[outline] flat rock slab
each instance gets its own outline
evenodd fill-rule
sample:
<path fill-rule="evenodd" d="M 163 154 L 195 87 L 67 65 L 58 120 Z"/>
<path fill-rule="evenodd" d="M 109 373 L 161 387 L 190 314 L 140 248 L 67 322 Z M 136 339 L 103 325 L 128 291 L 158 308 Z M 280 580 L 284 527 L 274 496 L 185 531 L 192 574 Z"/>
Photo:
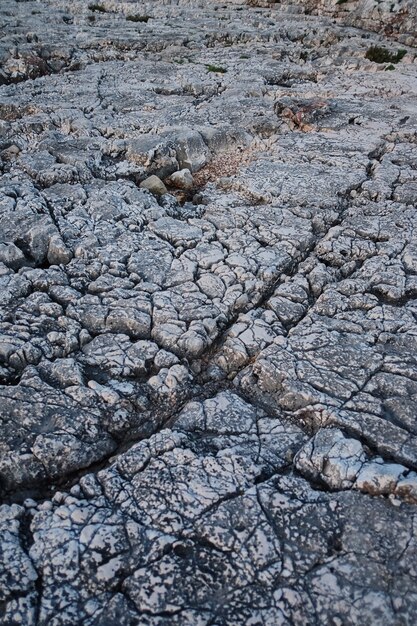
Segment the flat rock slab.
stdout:
<path fill-rule="evenodd" d="M 417 236 L 417 77 L 414 2 L 359 2 L 239 0 L 227 2 L 188 0 L 137 3 L 23 2 L 3 0 L 0 10 L 3 36 L 0 53 L 0 623 L 47 626 L 200 626 L 342 624 L 414 625 L 416 612 L 417 502 Z"/>

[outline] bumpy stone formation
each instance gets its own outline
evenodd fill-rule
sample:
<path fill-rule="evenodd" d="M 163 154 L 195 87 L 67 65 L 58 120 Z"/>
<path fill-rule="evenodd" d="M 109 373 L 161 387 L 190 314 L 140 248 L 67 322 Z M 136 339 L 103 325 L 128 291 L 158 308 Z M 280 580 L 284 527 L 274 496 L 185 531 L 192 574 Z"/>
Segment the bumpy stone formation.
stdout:
<path fill-rule="evenodd" d="M 0 424 L 0 622 L 5 625 L 82 626 L 375 625 L 412 625 L 416 616 L 417 498 L 417 233 L 417 61 L 413 46 L 414 3 L 346 2 L 157 0 L 152 2 L 6 1 L 1 2 L 0 133 Z"/>

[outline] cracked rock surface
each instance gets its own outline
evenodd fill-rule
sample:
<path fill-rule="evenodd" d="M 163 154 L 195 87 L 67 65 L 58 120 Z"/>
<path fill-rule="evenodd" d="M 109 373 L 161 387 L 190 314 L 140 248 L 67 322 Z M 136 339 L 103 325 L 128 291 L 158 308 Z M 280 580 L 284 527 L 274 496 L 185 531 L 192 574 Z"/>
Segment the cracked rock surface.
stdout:
<path fill-rule="evenodd" d="M 0 7 L 0 588 L 0 623 L 9 626 L 280 626 L 413 626 L 417 611 L 417 88 L 416 11 L 412 1 L 250 0 L 167 0 L 88 3 L 81 0 L 3 0 Z"/>

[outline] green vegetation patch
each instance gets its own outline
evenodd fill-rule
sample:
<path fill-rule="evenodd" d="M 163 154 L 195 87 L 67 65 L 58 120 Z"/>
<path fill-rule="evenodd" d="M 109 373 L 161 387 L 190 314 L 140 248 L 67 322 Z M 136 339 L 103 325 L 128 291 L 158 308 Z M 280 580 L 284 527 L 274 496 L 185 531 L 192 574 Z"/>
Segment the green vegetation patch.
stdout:
<path fill-rule="evenodd" d="M 210 72 L 221 73 L 226 73 L 227 71 L 227 69 L 223 67 L 209 64 L 209 65 L 206 66 L 208 71 Z"/>
<path fill-rule="evenodd" d="M 407 51 L 401 49 L 394 53 L 385 48 L 376 46 L 371 46 L 366 53 L 365 58 L 373 62 L 381 64 L 386 63 L 395 64 L 401 61 L 404 56 L 406 55 Z"/>
<path fill-rule="evenodd" d="M 148 22 L 151 17 L 147 15 L 130 15 L 126 17 L 127 22 L 128 21 L 135 22 L 144 23 Z"/>

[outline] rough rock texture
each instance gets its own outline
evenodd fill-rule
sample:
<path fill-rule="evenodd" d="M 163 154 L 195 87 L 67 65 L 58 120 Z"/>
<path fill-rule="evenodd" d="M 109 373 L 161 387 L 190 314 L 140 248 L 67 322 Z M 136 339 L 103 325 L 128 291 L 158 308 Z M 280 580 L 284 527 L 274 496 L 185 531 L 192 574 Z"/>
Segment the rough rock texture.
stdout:
<path fill-rule="evenodd" d="M 144 626 L 414 625 L 417 611 L 417 320 L 417 75 L 414 2 L 347 2 L 155 0 L 151 2 L 3 1 L 0 7 L 0 488 L 0 623 L 9 626 Z"/>
<path fill-rule="evenodd" d="M 250 6 L 265 7 L 273 7 L 279 4 L 280 8 L 285 7 L 291 11 L 299 11 L 308 15 L 312 14 L 334 18 L 340 23 L 382 33 L 409 45 L 416 45 L 417 41 L 416 34 L 417 6 L 414 0 L 246 0 Z"/>

